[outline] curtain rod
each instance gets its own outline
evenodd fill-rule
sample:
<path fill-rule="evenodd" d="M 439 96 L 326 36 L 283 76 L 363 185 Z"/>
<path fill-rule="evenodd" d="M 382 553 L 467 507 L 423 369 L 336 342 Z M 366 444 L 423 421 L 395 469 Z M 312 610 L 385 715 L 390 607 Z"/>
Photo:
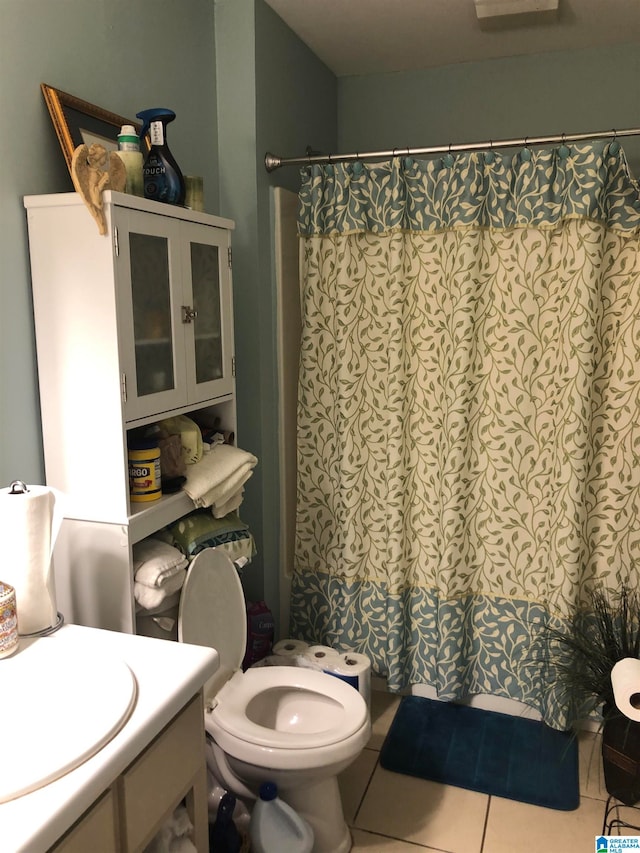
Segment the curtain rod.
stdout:
<path fill-rule="evenodd" d="M 346 154 L 312 154 L 295 157 L 283 158 L 269 152 L 265 154 L 264 161 L 267 172 L 271 172 L 283 166 L 297 166 L 368 160 L 385 159 L 401 156 L 444 154 L 465 151 L 477 151 L 550 144 L 565 143 L 613 137 L 613 138 L 640 135 L 640 128 L 599 131 L 594 132 L 532 137 L 526 137 L 518 139 L 504 139 L 495 141 L 455 144 L 416 148 L 408 147 L 377 151 Z"/>

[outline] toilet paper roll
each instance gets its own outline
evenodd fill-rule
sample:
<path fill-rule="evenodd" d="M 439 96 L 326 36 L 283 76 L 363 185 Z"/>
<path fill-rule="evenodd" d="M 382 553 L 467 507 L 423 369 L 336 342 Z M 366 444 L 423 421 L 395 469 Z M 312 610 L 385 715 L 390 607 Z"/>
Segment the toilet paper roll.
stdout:
<path fill-rule="evenodd" d="M 359 691 L 369 706 L 370 704 L 371 666 L 369 658 L 362 654 L 349 652 L 341 655 L 337 661 L 332 660 L 329 664 L 323 671 L 341 679 L 349 684 Z"/>
<path fill-rule="evenodd" d="M 611 670 L 611 679 L 616 706 L 625 716 L 634 721 L 640 721 L 640 660 L 633 658 L 626 658 L 617 662 Z"/>
<path fill-rule="evenodd" d="M 341 656 L 340 652 L 328 646 L 322 645 L 312 645 L 303 653 L 306 660 L 319 669 L 323 669 L 330 662 L 336 662 L 340 660 Z"/>
<path fill-rule="evenodd" d="M 48 487 L 36 485 L 27 486 L 17 481 L 7 488 L 0 489 L 0 563 L 3 580 L 15 590 L 19 634 L 23 636 L 45 631 L 55 626 L 58 620 L 53 572 L 51 565 L 51 556 L 62 518 L 59 495 Z"/>
<path fill-rule="evenodd" d="M 305 653 L 308 648 L 308 643 L 299 640 L 289 639 L 282 639 L 273 646 L 272 651 L 272 655 L 289 656 L 296 656 Z"/>

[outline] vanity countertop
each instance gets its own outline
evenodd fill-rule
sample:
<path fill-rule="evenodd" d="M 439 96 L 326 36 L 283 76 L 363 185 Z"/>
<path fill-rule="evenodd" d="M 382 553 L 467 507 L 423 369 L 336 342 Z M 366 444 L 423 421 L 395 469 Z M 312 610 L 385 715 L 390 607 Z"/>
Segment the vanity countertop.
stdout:
<path fill-rule="evenodd" d="M 64 661 L 65 652 L 71 659 L 78 648 L 95 653 L 98 660 L 106 656 L 123 661 L 132 672 L 136 683 L 135 704 L 127 721 L 114 737 L 93 756 L 61 777 L 32 792 L 0 804 L 0 847 L 4 853 L 45 853 L 59 838 L 96 800 L 177 714 L 215 672 L 219 666 L 218 652 L 209 648 L 73 625 L 65 625 L 51 636 L 34 639 L 21 639 L 18 651 L 11 658 L 13 669 L 20 662 L 19 657 L 35 643 L 55 644 L 55 657 Z M 40 729 L 33 731 L 33 751 L 47 750 L 47 739 L 56 738 L 56 732 L 47 727 L 47 705 L 53 702 L 64 703 L 65 695 L 41 695 Z M 2 686 L 3 660 L 0 660 L 0 695 L 2 704 L 12 701 Z M 2 738 L 11 738 L 11 731 L 2 731 Z"/>

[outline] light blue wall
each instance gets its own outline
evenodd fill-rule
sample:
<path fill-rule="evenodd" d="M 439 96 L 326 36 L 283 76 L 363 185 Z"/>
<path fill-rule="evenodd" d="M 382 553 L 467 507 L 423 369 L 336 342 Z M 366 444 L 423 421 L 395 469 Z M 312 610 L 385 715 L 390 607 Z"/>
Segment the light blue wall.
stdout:
<path fill-rule="evenodd" d="M 462 64 L 416 72 L 345 77 L 339 80 L 339 146 L 341 151 L 353 152 L 411 146 L 427 146 L 495 139 L 578 132 L 640 126 L 640 44 L 631 44 L 618 47 L 554 53 Z M 636 138 L 623 144 L 636 175 L 640 175 L 640 141 Z"/>
<path fill-rule="evenodd" d="M 266 599 L 278 621 L 279 531 L 279 498 L 275 291 L 269 186 L 299 187 L 298 174 L 284 170 L 269 176 L 263 166 L 264 151 L 298 151 L 310 142 L 332 148 L 337 144 L 337 83 L 333 74 L 309 51 L 263 0 L 218 0 L 216 7 L 216 52 L 218 64 L 218 116 L 220 155 L 220 213 L 235 220 L 233 279 L 237 368 L 238 429 L 240 446 L 256 454 L 260 462 L 246 488 L 242 514 L 254 533 L 260 553 L 245 572 L 244 587 L 251 600 Z"/>
<path fill-rule="evenodd" d="M 215 59 L 213 50 L 214 8 L 211 0 L 14 0 L 2 0 L 0 15 L 0 161 L 3 165 L 0 197 L 0 487 L 17 478 L 33 483 L 43 482 L 43 472 L 25 215 L 21 198 L 27 194 L 72 191 L 72 184 L 39 88 L 41 81 L 121 115 L 133 118 L 138 110 L 159 105 L 173 108 L 178 115 L 169 133 L 170 148 L 185 172 L 204 175 L 206 199 L 212 212 L 217 212 L 218 172 Z M 96 412 L 96 440 L 99 444 L 99 416 Z"/>
<path fill-rule="evenodd" d="M 258 0 L 256 7 L 257 40 L 256 45 L 256 68 L 257 148 L 258 172 L 261 190 L 271 186 L 281 186 L 297 192 L 300 185 L 299 171 L 294 168 L 285 168 L 268 175 L 263 165 L 263 157 L 267 150 L 282 156 L 304 153 L 308 145 L 320 151 L 333 151 L 338 143 L 338 117 L 337 113 L 338 81 L 329 69 L 319 61 L 263 0 Z"/>
<path fill-rule="evenodd" d="M 279 486 L 277 353 L 276 344 L 276 292 L 274 270 L 270 186 L 282 186 L 297 191 L 300 178 L 294 169 L 285 169 L 269 175 L 264 168 L 263 159 L 266 150 L 303 151 L 310 142 L 329 151 L 337 143 L 337 79 L 292 32 L 263 0 L 256 3 L 256 62 L 258 242 L 261 260 L 260 297 L 264 324 L 260 384 L 265 394 L 261 430 L 263 443 L 264 483 L 262 498 L 263 524 L 263 544 L 265 556 L 264 596 L 276 614 L 276 625 L 279 625 L 279 580 L 282 561 L 280 551 L 280 510 L 277 490 Z"/>

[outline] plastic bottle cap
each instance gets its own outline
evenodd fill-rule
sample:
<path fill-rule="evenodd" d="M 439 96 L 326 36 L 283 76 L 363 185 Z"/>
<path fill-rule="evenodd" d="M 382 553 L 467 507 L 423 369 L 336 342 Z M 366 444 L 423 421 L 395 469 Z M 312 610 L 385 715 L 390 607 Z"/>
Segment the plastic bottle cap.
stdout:
<path fill-rule="evenodd" d="M 278 790 L 276 784 L 272 782 L 265 782 L 261 784 L 259 791 L 260 799 L 266 801 L 270 801 L 276 798 L 278 794 Z"/>
<path fill-rule="evenodd" d="M 118 144 L 120 150 L 133 151 L 139 152 L 139 139 L 135 127 L 128 125 L 123 125 L 117 138 Z"/>

